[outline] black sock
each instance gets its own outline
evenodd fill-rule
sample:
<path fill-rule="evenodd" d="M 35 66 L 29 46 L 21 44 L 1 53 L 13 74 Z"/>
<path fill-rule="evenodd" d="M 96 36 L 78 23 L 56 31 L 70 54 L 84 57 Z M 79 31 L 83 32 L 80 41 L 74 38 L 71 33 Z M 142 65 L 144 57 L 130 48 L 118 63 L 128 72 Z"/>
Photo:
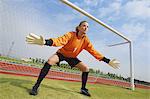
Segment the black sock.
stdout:
<path fill-rule="evenodd" d="M 85 89 L 87 80 L 88 78 L 88 73 L 90 72 L 83 72 L 82 75 L 82 89 Z"/>
<path fill-rule="evenodd" d="M 46 62 L 41 70 L 41 71 L 38 78 L 36 83 L 35 84 L 33 88 L 35 90 L 37 90 L 40 85 L 40 84 L 45 77 L 48 73 L 51 66 L 52 65 L 50 65 Z"/>

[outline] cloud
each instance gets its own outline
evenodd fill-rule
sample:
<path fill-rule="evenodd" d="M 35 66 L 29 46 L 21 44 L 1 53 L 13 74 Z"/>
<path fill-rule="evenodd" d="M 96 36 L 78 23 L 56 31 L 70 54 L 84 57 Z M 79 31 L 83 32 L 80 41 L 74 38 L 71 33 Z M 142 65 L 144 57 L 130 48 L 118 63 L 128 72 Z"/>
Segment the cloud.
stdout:
<path fill-rule="evenodd" d="M 82 4 L 81 2 L 76 2 L 78 1 L 74 2 L 73 3 L 83 9 L 87 12 L 90 13 L 94 13 L 96 8 L 97 8 L 101 1 L 102 0 L 83 0 Z"/>
<path fill-rule="evenodd" d="M 75 15 L 71 14 L 58 13 L 57 15 L 56 13 L 56 17 L 55 15 L 54 20 L 60 23 L 60 22 L 63 23 L 67 23 L 75 19 L 77 17 Z"/>
<path fill-rule="evenodd" d="M 148 0 L 133 0 L 129 2 L 127 2 L 127 4 L 123 7 L 125 8 L 123 8 L 125 12 L 127 15 L 128 16 L 132 18 L 140 18 L 145 19 L 150 18 L 150 1 Z"/>
<path fill-rule="evenodd" d="M 144 20 L 142 19 L 146 19 L 150 18 L 150 1 L 148 0 L 134 0 L 126 2 L 126 3 L 121 0 L 116 0 L 112 2 L 109 2 L 108 4 L 108 2 L 102 6 L 99 6 L 99 9 L 97 5 L 98 11 L 94 13 L 96 13 L 96 17 L 97 16 L 100 18 L 107 18 L 108 21 L 110 21 L 118 19 L 121 17 L 124 17 L 129 19 L 132 18 L 140 19 Z"/>
<path fill-rule="evenodd" d="M 94 7 L 98 6 L 99 2 L 102 2 L 99 0 L 83 0 L 83 3 L 80 2 L 80 3 L 76 1 L 77 2 L 72 2 L 75 4 L 79 6 L 84 8 L 85 7 Z"/>
<path fill-rule="evenodd" d="M 99 8 L 98 11 L 97 16 L 101 18 L 106 17 L 106 18 L 110 18 L 110 17 L 119 15 L 121 7 L 121 2 L 117 1 L 113 2 L 108 4 L 110 5 L 108 5 L 104 7 Z"/>
<path fill-rule="evenodd" d="M 93 8 L 92 10 L 91 7 L 84 4 L 85 3 L 80 3 L 76 2 L 74 4 L 80 8 L 84 10 L 89 13 L 93 12 Z M 82 17 L 84 16 L 79 15 Z M 75 13 L 76 15 L 76 12 Z"/>
<path fill-rule="evenodd" d="M 126 17 L 131 18 L 145 19 L 150 18 L 150 1 L 148 0 L 135 0 L 124 2 L 122 1 L 124 0 L 114 0 L 113 2 L 107 1 L 107 2 L 103 0 L 84 0 L 83 3 L 75 2 L 73 3 L 75 4 L 88 12 L 97 16 L 100 18 L 107 18 L 107 20 L 113 20 L 121 18 L 118 16 L 122 16 L 126 15 Z"/>
<path fill-rule="evenodd" d="M 100 1 L 98 0 L 84 0 L 84 4 L 86 4 L 88 6 L 97 6 Z"/>
<path fill-rule="evenodd" d="M 140 23 L 127 23 L 129 24 L 124 24 L 121 28 L 121 29 L 125 35 L 126 35 L 133 41 L 135 41 L 140 35 L 146 31 L 145 25 Z"/>

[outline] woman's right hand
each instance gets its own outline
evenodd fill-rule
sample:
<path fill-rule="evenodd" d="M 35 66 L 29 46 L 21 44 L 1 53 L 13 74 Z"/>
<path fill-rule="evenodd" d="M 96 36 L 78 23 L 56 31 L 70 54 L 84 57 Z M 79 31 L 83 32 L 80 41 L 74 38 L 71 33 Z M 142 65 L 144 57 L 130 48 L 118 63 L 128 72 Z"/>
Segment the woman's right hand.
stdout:
<path fill-rule="evenodd" d="M 26 41 L 28 44 L 32 44 L 43 45 L 45 44 L 45 39 L 41 36 L 39 36 L 33 33 L 30 33 L 30 34 L 26 36 Z"/>

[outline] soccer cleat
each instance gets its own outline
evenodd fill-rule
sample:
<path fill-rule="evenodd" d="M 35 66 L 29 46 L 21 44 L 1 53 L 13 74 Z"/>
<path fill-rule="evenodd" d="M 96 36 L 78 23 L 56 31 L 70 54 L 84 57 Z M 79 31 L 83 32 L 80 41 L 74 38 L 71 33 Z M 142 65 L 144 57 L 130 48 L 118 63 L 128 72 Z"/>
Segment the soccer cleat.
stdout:
<path fill-rule="evenodd" d="M 34 95 L 34 96 L 38 94 L 38 91 L 37 90 L 33 88 L 29 93 L 30 95 Z"/>
<path fill-rule="evenodd" d="M 84 88 L 81 88 L 81 92 L 80 93 L 87 96 L 91 96 L 89 92 L 88 93 L 88 89 Z"/>

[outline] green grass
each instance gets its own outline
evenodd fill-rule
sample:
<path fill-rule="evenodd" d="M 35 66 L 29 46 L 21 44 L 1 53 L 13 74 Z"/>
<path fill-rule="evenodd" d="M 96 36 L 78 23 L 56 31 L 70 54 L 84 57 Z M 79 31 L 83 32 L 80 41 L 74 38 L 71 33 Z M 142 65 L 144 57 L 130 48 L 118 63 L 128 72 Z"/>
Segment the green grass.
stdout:
<path fill-rule="evenodd" d="M 150 90 L 138 89 L 137 89 L 134 91 L 132 91 L 128 89 L 114 86 L 110 86 L 98 84 L 88 84 L 87 86 L 89 89 L 92 95 L 92 97 L 89 97 L 81 95 L 79 92 L 80 87 L 81 83 L 79 82 L 72 82 L 56 80 L 46 79 L 42 82 L 39 93 L 37 96 L 30 96 L 28 93 L 33 84 L 35 83 L 36 79 L 35 77 L 30 77 L 16 76 L 12 75 L 0 74 L 0 99 L 150 99 Z"/>

